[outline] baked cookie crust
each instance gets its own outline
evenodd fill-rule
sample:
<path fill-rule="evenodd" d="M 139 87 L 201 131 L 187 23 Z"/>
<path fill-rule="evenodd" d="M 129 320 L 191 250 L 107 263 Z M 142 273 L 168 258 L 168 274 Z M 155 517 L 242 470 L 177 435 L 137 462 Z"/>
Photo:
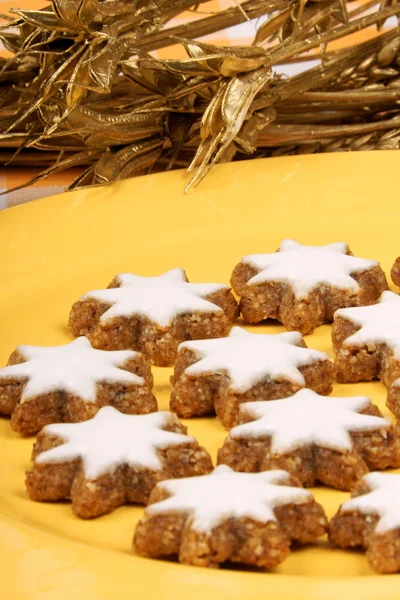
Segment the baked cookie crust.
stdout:
<path fill-rule="evenodd" d="M 388 291 L 382 294 L 379 302 L 375 305 L 367 307 L 344 309 L 337 311 L 332 329 L 332 341 L 335 354 L 335 376 L 338 381 L 351 383 L 376 379 L 380 379 L 388 390 L 387 406 L 396 416 L 400 416 L 400 396 L 399 391 L 400 379 L 400 297 L 395 293 Z"/>
<path fill-rule="evenodd" d="M 219 284 L 193 284 L 189 283 L 185 272 L 179 268 L 157 277 L 141 277 L 130 274 L 123 274 L 115 276 L 106 290 L 99 290 L 87 293 L 73 305 L 69 319 L 69 328 L 74 336 L 86 335 L 94 347 L 111 350 L 130 348 L 143 353 L 148 361 L 159 366 L 171 366 L 175 360 L 178 345 L 184 340 L 223 337 L 228 334 L 234 321 L 239 314 L 238 305 L 229 287 Z"/>
<path fill-rule="evenodd" d="M 92 420 L 76 424 L 51 424 L 40 432 L 33 449 L 33 465 L 26 475 L 26 485 L 30 499 L 38 501 L 55 501 L 71 499 L 73 513 L 80 518 L 93 518 L 112 511 L 118 506 L 125 503 L 146 504 L 155 484 L 164 479 L 195 476 L 212 471 L 212 461 L 207 451 L 192 437 L 187 435 L 187 430 L 171 412 L 160 412 L 147 415 L 125 415 L 110 407 L 104 407 Z"/>
<path fill-rule="evenodd" d="M 174 371 L 171 381 L 173 388 L 171 395 L 170 408 L 179 416 L 185 418 L 216 413 L 224 426 L 228 428 L 232 427 L 241 404 L 258 400 L 268 400 L 290 396 L 304 387 L 308 387 L 322 394 L 329 394 L 332 390 L 333 374 L 333 365 L 327 354 L 307 348 L 306 344 L 300 333 L 294 332 L 273 335 L 253 334 L 235 326 L 228 337 L 221 339 L 186 342 L 180 345 Z"/>
<path fill-rule="evenodd" d="M 360 547 L 366 549 L 366 556 L 371 567 L 375 571 L 382 574 L 396 573 L 400 571 L 400 514 L 398 501 L 400 490 L 400 475 L 394 474 L 370 473 L 362 478 L 357 484 L 352 492 L 352 499 L 343 503 L 329 525 L 329 538 L 331 542 L 343 548 L 351 548 Z"/>
<path fill-rule="evenodd" d="M 323 509 L 313 498 L 312 494 L 298 487 L 298 482 L 283 471 L 255 474 L 235 473 L 225 466 L 219 466 L 211 475 L 182 480 L 176 486 L 174 482 L 163 482 L 154 488 L 144 515 L 137 525 L 134 536 L 134 548 L 138 554 L 148 557 L 178 556 L 180 563 L 205 567 L 216 567 L 225 562 L 239 563 L 272 569 L 289 555 L 291 540 L 301 543 L 310 543 L 326 531 L 326 519 Z"/>
<path fill-rule="evenodd" d="M 52 347 L 20 346 L 11 354 L 7 367 L 0 369 L 0 414 L 11 415 L 11 426 L 14 431 L 24 434 L 31 434 L 40 431 L 46 424 L 62 422 L 78 422 L 92 418 L 101 407 L 110 405 L 127 414 L 146 414 L 157 410 L 157 402 L 152 392 L 153 378 L 149 364 L 145 360 L 142 354 L 132 351 L 110 352 L 93 349 L 86 338 L 82 337 L 69 344 Z"/>
<path fill-rule="evenodd" d="M 341 307 L 370 305 L 376 302 L 383 291 L 388 289 L 386 278 L 379 264 L 375 261 L 354 257 L 346 243 L 331 244 L 324 246 L 304 246 L 291 240 L 284 240 L 276 253 L 245 256 L 233 271 L 231 279 L 232 288 L 240 298 L 240 309 L 244 319 L 250 323 L 257 323 L 269 318 L 279 320 L 288 330 L 299 331 L 304 335 L 312 333 L 315 328 L 323 324 L 332 322 L 335 311 Z"/>
<path fill-rule="evenodd" d="M 289 472 L 305 486 L 312 486 L 319 482 L 338 489 L 351 490 L 358 479 L 370 470 L 400 466 L 400 442 L 390 421 L 383 418 L 379 410 L 367 397 L 337 398 L 319 396 L 310 390 L 302 390 L 290 398 L 267 402 L 256 402 L 242 405 L 234 428 L 230 432 L 218 454 L 218 464 L 226 464 L 237 471 L 248 472 L 259 472 L 271 469 L 283 469 Z"/>

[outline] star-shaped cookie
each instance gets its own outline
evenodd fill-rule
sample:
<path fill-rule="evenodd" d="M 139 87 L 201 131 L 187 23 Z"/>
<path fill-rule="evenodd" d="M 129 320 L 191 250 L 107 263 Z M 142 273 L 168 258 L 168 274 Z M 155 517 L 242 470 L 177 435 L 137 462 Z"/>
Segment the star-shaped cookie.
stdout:
<path fill-rule="evenodd" d="M 355 382 L 380 378 L 389 390 L 394 381 L 400 377 L 400 296 L 387 290 L 382 295 L 378 303 L 373 306 L 342 309 L 336 312 L 332 330 L 332 339 L 335 352 L 335 370 L 338 381 L 343 382 Z M 400 414 L 400 404 L 397 410 L 394 398 L 391 408 L 396 414 Z"/>
<path fill-rule="evenodd" d="M 163 481 L 154 488 L 143 518 L 138 523 L 134 537 L 135 551 L 145 556 L 158 556 L 179 555 L 180 562 L 200 566 L 217 566 L 226 560 L 268 567 L 278 565 L 289 553 L 290 540 L 295 539 L 303 543 L 311 541 L 325 532 L 326 520 L 322 507 L 315 502 L 311 493 L 299 487 L 286 471 L 279 470 L 254 474 L 233 472 L 228 466 L 219 466 L 209 475 L 187 479 Z"/>
<path fill-rule="evenodd" d="M 278 319 L 287 329 L 300 331 L 304 335 L 310 333 L 319 325 L 332 321 L 334 312 L 340 307 L 366 305 L 376 302 L 381 292 L 387 289 L 387 282 L 384 274 L 377 261 L 354 257 L 346 243 L 336 243 L 323 246 L 305 246 L 289 239 L 282 242 L 278 251 L 271 254 L 258 254 L 245 256 L 233 271 L 231 282 L 233 289 L 240 297 L 240 308 L 245 320 L 251 323 L 257 323 L 268 318 Z"/>
<path fill-rule="evenodd" d="M 241 403 L 256 400 L 266 400 L 287 396 L 308 385 L 320 393 L 328 394 L 332 391 L 333 366 L 327 354 L 314 350 L 308 349 L 300 333 L 293 332 L 271 335 L 250 333 L 238 327 L 234 327 L 226 338 L 185 342 L 179 346 L 174 375 L 171 380 L 174 385 L 171 396 L 171 410 L 183 417 L 216 413 L 226 427 L 232 427 Z"/>
<path fill-rule="evenodd" d="M 133 351 L 105 351 L 94 349 L 86 337 L 81 337 L 63 346 L 45 347 L 22 345 L 17 347 L 11 356 L 7 367 L 0 369 L 0 413 L 11 416 L 11 425 L 14 430 L 26 434 L 35 433 L 48 423 L 63 421 L 69 422 L 82 421 L 92 417 L 100 407 L 109 404 L 126 413 L 147 413 L 157 410 L 157 402 L 151 391 L 153 380 L 149 366 L 142 355 Z"/>
<path fill-rule="evenodd" d="M 370 469 L 382 469 L 391 466 L 400 466 L 400 444 L 391 422 L 383 418 L 378 409 L 367 397 L 337 397 L 321 396 L 308 389 L 303 389 L 289 398 L 267 402 L 254 402 L 241 405 L 238 418 L 239 425 L 233 428 L 218 454 L 218 463 L 227 464 L 236 470 L 254 472 L 277 468 L 286 469 L 300 480 L 303 485 L 314 485 L 316 481 L 341 489 L 351 489 L 357 479 Z"/>
<path fill-rule="evenodd" d="M 85 294 L 73 305 L 69 320 L 69 325 L 73 335 L 86 335 L 96 348 L 119 349 L 131 348 L 142 352 L 149 361 L 160 366 L 169 366 L 174 362 L 178 345 L 185 339 L 194 339 L 226 336 L 238 313 L 238 307 L 229 287 L 219 284 L 194 284 L 188 282 L 185 272 L 181 269 L 174 269 L 156 277 L 143 277 L 128 273 L 117 275 L 107 289 L 91 291 Z"/>
<path fill-rule="evenodd" d="M 166 411 L 143 415 L 126 415 L 111 407 L 103 407 L 92 419 L 79 423 L 60 423 L 46 426 L 39 435 L 33 451 L 33 467 L 27 474 L 27 487 L 30 498 L 39 501 L 51 501 L 71 498 L 73 511 L 78 517 L 89 518 L 109 512 L 125 502 L 146 503 L 152 489 L 157 482 L 165 478 L 191 476 L 209 472 L 213 468 L 210 456 L 194 439 L 186 434 L 186 429 L 172 413 Z"/>
<path fill-rule="evenodd" d="M 366 548 L 366 554 L 371 567 L 379 573 L 394 573 L 400 571 L 400 506 L 399 502 L 400 492 L 400 474 L 385 474 L 374 472 L 366 475 L 359 481 L 353 491 L 351 500 L 344 502 L 330 523 L 329 536 L 332 542 L 342 547 L 350 547 L 361 546 Z"/>

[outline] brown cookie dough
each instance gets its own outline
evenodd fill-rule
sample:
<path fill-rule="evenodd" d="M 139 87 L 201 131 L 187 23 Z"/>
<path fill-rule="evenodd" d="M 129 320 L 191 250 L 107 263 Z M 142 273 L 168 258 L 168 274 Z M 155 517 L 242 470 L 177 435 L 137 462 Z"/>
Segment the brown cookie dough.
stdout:
<path fill-rule="evenodd" d="M 161 557 L 178 556 L 181 563 L 205 567 L 216 567 L 225 562 L 240 563 L 269 569 L 282 562 L 289 555 L 291 540 L 301 543 L 309 543 L 326 532 L 326 519 L 323 508 L 314 500 L 311 493 L 299 487 L 297 481 L 284 471 L 273 471 L 258 474 L 236 473 L 227 467 L 221 465 L 210 475 L 188 479 L 181 479 L 177 486 L 175 481 L 165 481 L 157 485 L 152 492 L 144 516 L 137 525 L 134 536 L 134 548 L 138 554 L 148 557 Z"/>
<path fill-rule="evenodd" d="M 393 282 L 396 286 L 400 287 L 400 257 L 398 257 L 395 262 L 391 270 L 391 277 Z"/>
<path fill-rule="evenodd" d="M 390 411 L 395 415 L 398 420 L 400 419 L 400 379 L 396 379 L 392 384 L 388 392 L 386 404 Z"/>
<path fill-rule="evenodd" d="M 272 335 L 253 334 L 235 326 L 228 337 L 221 339 L 205 340 L 186 342 L 180 345 L 174 371 L 171 381 L 174 387 L 171 394 L 170 409 L 181 417 L 185 418 L 216 413 L 225 427 L 232 427 L 241 404 L 257 400 L 268 400 L 290 396 L 304 387 L 308 387 L 322 394 L 329 394 L 332 390 L 333 366 L 327 354 L 314 350 L 308 349 L 300 333 L 294 332 Z"/>
<path fill-rule="evenodd" d="M 130 274 L 116 275 L 106 290 L 89 292 L 83 296 L 73 305 L 69 319 L 69 327 L 74 336 L 86 335 L 94 347 L 112 350 L 130 348 L 142 352 L 150 362 L 159 366 L 169 366 L 174 363 L 178 345 L 184 340 L 222 337 L 228 334 L 239 312 L 237 303 L 229 287 L 218 284 L 192 284 L 188 282 L 185 272 L 179 268 L 157 277 L 141 277 Z"/>
<path fill-rule="evenodd" d="M 344 490 L 352 489 L 358 479 L 371 469 L 381 469 L 400 466 L 400 441 L 391 423 L 383 418 L 378 408 L 367 397 L 339 398 L 319 396 L 310 390 L 303 390 L 289 398 L 268 402 L 256 402 L 242 405 L 234 428 L 230 432 L 218 454 L 218 464 L 226 464 L 237 471 L 250 472 L 259 472 L 271 469 L 285 469 L 294 476 L 305 486 L 315 485 L 318 481 L 332 487 Z"/>
<path fill-rule="evenodd" d="M 157 401 L 152 393 L 153 379 L 149 364 L 145 360 L 142 354 L 132 351 L 110 352 L 93 349 L 86 338 L 82 337 L 69 344 L 51 347 L 19 346 L 10 356 L 7 367 L 0 369 L 0 414 L 11 415 L 11 426 L 13 430 L 23 434 L 31 434 L 37 432 L 49 423 L 84 421 L 93 417 L 102 406 L 110 405 L 127 414 L 144 414 L 157 411 Z"/>
<path fill-rule="evenodd" d="M 383 383 L 389 390 L 387 404 L 396 416 L 400 415 L 399 400 L 399 391 L 394 382 L 400 378 L 400 297 L 392 292 L 386 291 L 382 295 L 378 303 L 372 306 L 342 309 L 336 312 L 332 330 L 332 340 L 335 353 L 335 371 L 336 379 L 340 382 L 354 382 L 381 379 Z"/>
<path fill-rule="evenodd" d="M 201 475 L 212 471 L 212 463 L 208 452 L 193 438 L 186 435 L 187 430 L 171 412 L 160 412 L 147 415 L 125 415 L 109 406 L 101 409 L 93 419 L 81 423 L 49 425 L 40 432 L 33 449 L 33 467 L 27 472 L 26 481 L 29 498 L 38 501 L 54 501 L 71 499 L 74 514 L 82 518 L 96 517 L 111 511 L 123 503 L 145 504 L 155 484 L 164 479 Z"/>
<path fill-rule="evenodd" d="M 335 311 L 341 307 L 369 305 L 375 303 L 383 291 L 388 289 L 386 278 L 378 262 L 354 257 L 347 244 L 333 244 L 317 247 L 303 246 L 291 240 L 285 240 L 275 254 L 247 255 L 234 269 L 231 279 L 231 284 L 236 294 L 240 296 L 240 309 L 245 320 L 250 323 L 257 323 L 268 318 L 279 320 L 287 329 L 299 331 L 304 335 L 311 333 L 318 326 L 332 321 Z"/>
<path fill-rule="evenodd" d="M 331 542 L 343 548 L 361 547 L 366 549 L 366 556 L 372 569 L 379 573 L 395 573 L 400 571 L 400 514 L 399 505 L 400 483 L 400 475 L 376 473 L 369 473 L 358 482 L 352 493 L 352 499 L 343 503 L 329 525 L 329 537 Z"/>

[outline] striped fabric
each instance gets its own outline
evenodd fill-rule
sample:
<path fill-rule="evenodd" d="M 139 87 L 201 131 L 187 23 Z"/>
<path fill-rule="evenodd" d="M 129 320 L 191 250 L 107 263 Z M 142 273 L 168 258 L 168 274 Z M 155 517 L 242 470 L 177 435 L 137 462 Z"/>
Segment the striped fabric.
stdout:
<path fill-rule="evenodd" d="M 0 195 L 0 209 L 9 207 L 43 197 L 62 192 L 68 184 L 78 175 L 79 171 L 75 169 L 66 172 L 54 175 L 43 181 L 36 184 L 29 188 L 4 195 Z M 254 37 L 257 27 L 262 21 L 256 19 L 207 36 L 201 39 L 219 45 L 228 45 L 232 43 L 242 45 L 250 43 Z M 0 193 L 19 185 L 24 181 L 29 180 L 40 172 L 40 169 L 31 167 L 0 167 Z M 198 12 L 189 12 L 170 22 L 169 26 L 175 26 L 187 21 L 203 17 L 207 14 L 219 10 L 228 8 L 238 4 L 238 0 L 212 0 L 208 3 L 200 5 Z M 25 8 L 36 9 L 47 5 L 46 0 L 0 0 L 0 13 L 5 14 L 13 8 Z M 155 51 L 156 56 L 162 58 L 175 58 L 184 56 L 184 51 L 178 45 Z M 358 42 L 366 38 L 371 32 L 362 31 L 353 38 Z M 8 54 L 0 44 L 0 55 L 4 56 Z M 294 74 L 292 66 L 289 74 Z M 358 4 L 354 2 L 351 6 Z"/>

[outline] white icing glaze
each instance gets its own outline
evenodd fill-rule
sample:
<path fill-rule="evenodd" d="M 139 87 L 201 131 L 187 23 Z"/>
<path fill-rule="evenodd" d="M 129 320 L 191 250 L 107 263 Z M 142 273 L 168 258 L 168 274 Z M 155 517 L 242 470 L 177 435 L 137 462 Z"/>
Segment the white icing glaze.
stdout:
<path fill-rule="evenodd" d="M 400 357 L 400 296 L 390 291 L 384 291 L 381 296 L 378 304 L 362 307 L 355 307 L 340 309 L 335 312 L 334 318 L 341 317 L 349 320 L 360 328 L 357 332 L 347 338 L 343 343 L 343 347 L 368 345 L 369 342 L 386 344 L 391 347 L 396 355 Z"/>
<path fill-rule="evenodd" d="M 42 347 L 23 345 L 16 348 L 27 362 L 13 365 L 0 369 L 0 380 L 13 379 L 27 381 L 22 394 L 21 403 L 39 395 L 59 391 L 71 393 L 88 402 L 94 402 L 96 398 L 96 384 L 101 382 L 143 385 L 144 381 L 141 377 L 120 368 L 125 363 L 139 353 L 130 350 L 122 351 L 106 351 L 93 349 L 86 337 L 81 337 L 68 344 L 62 346 L 48 347 Z"/>
<path fill-rule="evenodd" d="M 304 378 L 298 368 L 317 361 L 328 360 L 328 355 L 322 352 L 298 346 L 302 339 L 301 333 L 295 332 L 288 332 L 274 335 L 260 334 L 253 334 L 234 326 L 228 338 L 183 342 L 178 349 L 186 348 L 197 353 L 201 358 L 198 362 L 187 368 L 184 372 L 189 376 L 207 373 L 214 373 L 227 372 L 230 378 L 230 388 L 243 393 L 265 378 L 276 380 L 285 379 L 305 386 Z"/>
<path fill-rule="evenodd" d="M 389 420 L 375 416 L 358 413 L 372 403 L 368 397 L 337 397 L 321 396 L 308 389 L 304 389 L 299 391 L 291 397 L 272 401 L 259 401 L 242 404 L 240 410 L 242 414 L 248 415 L 256 420 L 238 426 L 232 429 L 229 435 L 234 438 L 254 438 L 271 436 L 271 452 L 278 454 L 287 453 L 304 446 L 315 444 L 321 447 L 344 452 L 352 449 L 353 445 L 349 432 L 364 432 L 378 430 L 386 430 L 392 425 Z"/>
<path fill-rule="evenodd" d="M 269 281 L 277 281 L 289 284 L 297 298 L 302 298 L 306 296 L 319 285 L 329 285 L 341 289 L 349 289 L 355 291 L 359 289 L 358 282 L 350 275 L 360 273 L 378 265 L 377 261 L 353 257 L 345 254 L 348 249 L 347 243 L 336 243 L 323 246 L 304 246 L 292 240 L 284 240 L 280 246 L 280 251 L 270 254 L 262 254 L 245 256 L 241 262 L 251 265 L 260 271 L 248 281 L 247 285 L 251 285 Z"/>
<path fill-rule="evenodd" d="M 378 515 L 379 519 L 375 527 L 375 533 L 383 533 L 400 527 L 400 474 L 392 474 L 373 472 L 364 476 L 363 480 L 371 490 L 371 492 L 355 497 L 343 503 L 340 508 L 340 513 L 352 511 L 359 511 L 364 514 L 371 515 Z"/>
<path fill-rule="evenodd" d="M 107 472 L 113 472 L 120 464 L 126 464 L 132 467 L 159 470 L 163 467 L 156 450 L 172 446 L 176 446 L 193 442 L 194 438 L 187 435 L 163 430 L 166 425 L 176 422 L 176 417 L 168 411 L 153 413 L 145 415 L 129 415 L 121 413 L 112 407 L 102 407 L 93 419 L 78 423 L 64 423 L 47 425 L 44 430 L 47 434 L 57 436 L 65 440 L 64 444 L 43 452 L 36 457 L 35 462 L 40 464 L 47 463 L 67 462 L 78 458 L 82 459 L 86 479 L 94 479 Z"/>
<path fill-rule="evenodd" d="M 223 309 L 203 298 L 219 290 L 228 289 L 226 285 L 209 283 L 195 284 L 186 281 L 185 272 L 181 269 L 174 269 L 156 277 L 143 277 L 128 273 L 117 275 L 122 287 L 87 292 L 80 300 L 90 298 L 112 305 L 101 317 L 100 322 L 105 323 L 119 316 L 129 317 L 137 315 L 142 316 L 164 327 L 168 327 L 176 316 L 181 314 L 199 312 L 219 312 Z"/>
<path fill-rule="evenodd" d="M 191 516 L 191 526 L 198 531 L 208 533 L 215 527 L 232 518 L 251 518 L 264 523 L 276 520 L 274 509 L 280 506 L 291 503 L 298 504 L 309 502 L 312 498 L 312 493 L 301 488 L 279 485 L 287 482 L 289 476 L 287 472 L 279 470 L 257 473 L 237 473 L 225 465 L 219 465 L 211 474 L 202 476 L 164 481 L 156 485 L 172 495 L 168 498 L 148 506 L 145 511 L 149 516 L 154 515 L 176 513 L 185 513 Z"/>

